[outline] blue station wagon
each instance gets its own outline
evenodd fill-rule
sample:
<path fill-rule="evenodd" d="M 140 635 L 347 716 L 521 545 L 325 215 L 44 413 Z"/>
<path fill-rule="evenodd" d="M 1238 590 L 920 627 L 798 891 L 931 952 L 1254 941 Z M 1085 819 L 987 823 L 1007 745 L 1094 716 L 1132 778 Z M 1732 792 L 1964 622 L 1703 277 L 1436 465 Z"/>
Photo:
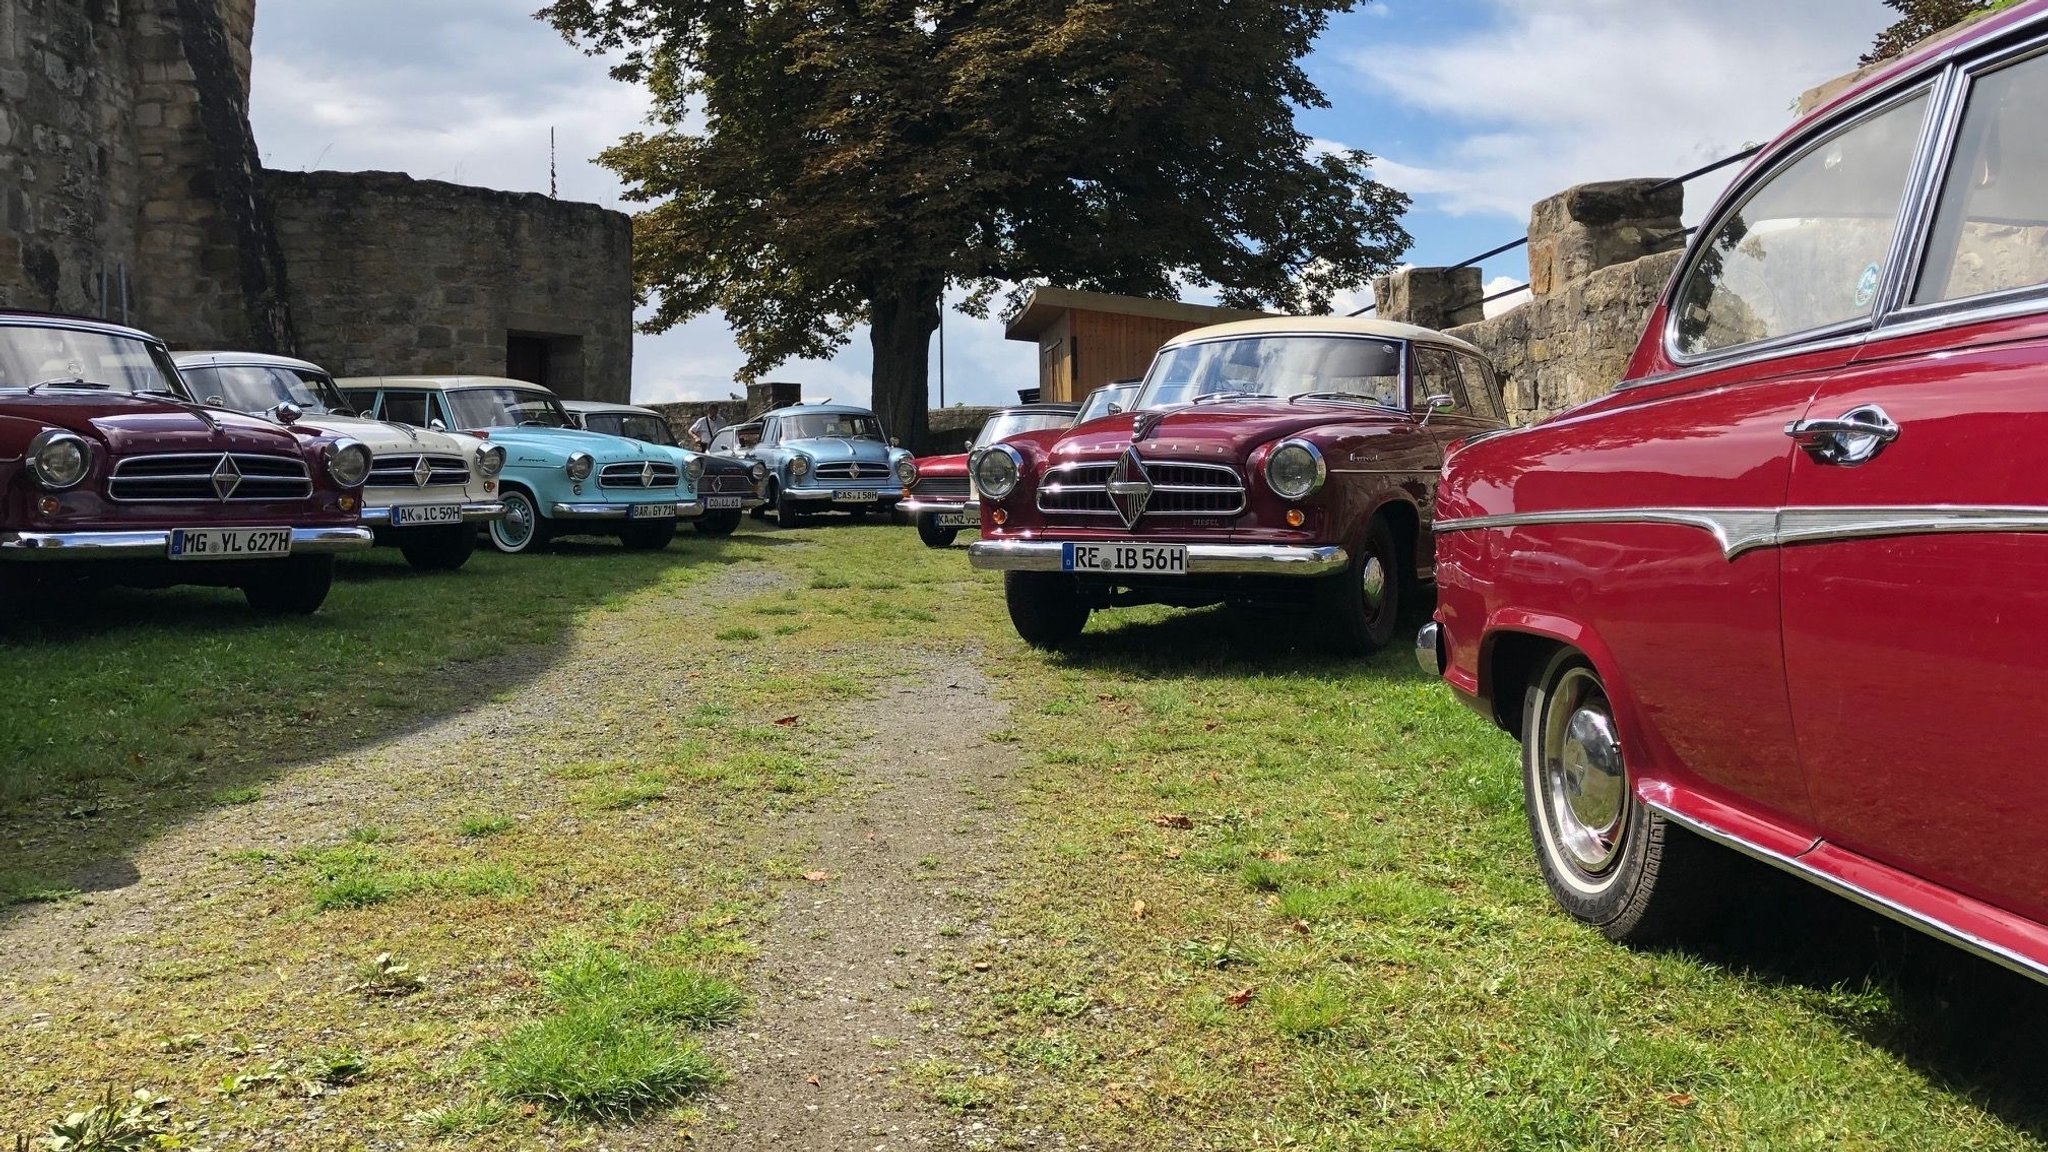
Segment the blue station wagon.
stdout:
<path fill-rule="evenodd" d="M 740 459 L 761 462 L 767 469 L 767 506 L 781 526 L 798 525 L 814 513 L 844 511 L 859 519 L 872 512 L 891 513 L 918 476 L 910 453 L 892 445 L 873 411 L 848 405 L 806 404 L 770 411 L 759 420 L 759 439 L 749 447 L 740 447 L 745 440 L 723 435 L 713 445 L 714 454 L 723 451 Z"/>

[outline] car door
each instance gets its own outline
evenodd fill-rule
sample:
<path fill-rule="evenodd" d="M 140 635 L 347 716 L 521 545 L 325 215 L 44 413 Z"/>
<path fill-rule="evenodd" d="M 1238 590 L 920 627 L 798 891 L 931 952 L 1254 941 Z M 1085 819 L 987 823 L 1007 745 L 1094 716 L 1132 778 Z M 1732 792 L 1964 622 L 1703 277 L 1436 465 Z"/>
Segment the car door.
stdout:
<path fill-rule="evenodd" d="M 2048 140 L 2037 121 L 2048 100 L 2048 54 L 1994 62 L 1966 75 L 1941 139 L 1954 142 L 1931 169 L 1923 245 L 1895 292 L 1898 306 L 1848 369 L 1828 381 L 1806 415 L 1781 528 L 1787 670 L 1799 746 L 1822 833 L 1840 846 L 2039 921 L 2048 923 L 2048 852 L 2043 852 L 2048 775 L 2040 731 L 2048 685 L 2048 336 Z"/>

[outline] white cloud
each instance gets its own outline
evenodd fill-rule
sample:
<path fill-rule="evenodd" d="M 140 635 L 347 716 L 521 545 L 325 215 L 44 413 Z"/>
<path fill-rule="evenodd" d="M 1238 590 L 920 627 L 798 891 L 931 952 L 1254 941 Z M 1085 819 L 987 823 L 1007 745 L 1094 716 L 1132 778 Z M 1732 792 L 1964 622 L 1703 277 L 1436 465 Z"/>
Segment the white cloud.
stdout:
<path fill-rule="evenodd" d="M 1489 318 L 1499 315 L 1529 301 L 1532 297 L 1523 281 L 1513 277 L 1501 276 L 1488 281 L 1484 286 L 1484 296 L 1492 297 L 1518 288 L 1522 289 L 1486 303 L 1483 312 Z"/>
<path fill-rule="evenodd" d="M 1347 58 L 1379 92 L 1441 119 L 1450 130 L 1437 148 L 1378 161 L 1382 179 L 1451 214 L 1495 214 L 1524 220 L 1533 201 L 1572 185 L 1602 179 L 1674 175 L 1773 136 L 1790 122 L 1792 102 L 1802 90 L 1848 70 L 1889 16 L 1875 0 L 1727 0 L 1709 5 L 1692 0 L 1496 0 L 1496 27 L 1439 44 L 1380 45 Z M 1700 212 L 1722 185 L 1704 180 L 1689 189 L 1690 213 Z"/>

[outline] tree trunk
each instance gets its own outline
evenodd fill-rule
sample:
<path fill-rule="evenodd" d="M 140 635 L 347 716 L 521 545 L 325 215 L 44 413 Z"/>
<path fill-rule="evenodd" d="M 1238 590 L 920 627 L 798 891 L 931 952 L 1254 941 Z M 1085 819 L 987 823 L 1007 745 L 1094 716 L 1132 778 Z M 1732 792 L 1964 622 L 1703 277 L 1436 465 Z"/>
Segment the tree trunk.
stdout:
<path fill-rule="evenodd" d="M 944 278 L 937 275 L 904 279 L 879 286 L 871 305 L 871 337 L 873 352 L 873 407 L 889 435 L 914 451 L 921 450 L 927 438 L 930 401 L 930 341 L 939 324 Z"/>

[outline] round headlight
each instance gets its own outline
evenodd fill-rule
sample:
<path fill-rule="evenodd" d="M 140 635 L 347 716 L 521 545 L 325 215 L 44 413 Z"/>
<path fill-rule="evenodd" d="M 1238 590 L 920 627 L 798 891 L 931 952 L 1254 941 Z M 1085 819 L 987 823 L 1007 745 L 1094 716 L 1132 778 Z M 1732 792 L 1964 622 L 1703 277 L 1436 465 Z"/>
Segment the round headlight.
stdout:
<path fill-rule="evenodd" d="M 327 471 L 331 479 L 340 487 L 347 489 L 361 486 L 366 480 L 372 464 L 372 454 L 369 448 L 357 441 L 345 438 L 327 446 L 325 450 L 325 459 Z"/>
<path fill-rule="evenodd" d="M 788 472 L 792 479 L 801 479 L 809 475 L 811 468 L 811 462 L 807 457 L 800 455 L 793 455 L 787 465 Z"/>
<path fill-rule="evenodd" d="M 757 460 L 753 462 L 749 470 L 750 477 L 757 484 L 766 479 L 768 470 L 765 464 Z"/>
<path fill-rule="evenodd" d="M 1282 443 L 1269 454 L 1265 464 L 1265 474 L 1268 485 L 1277 495 L 1290 500 L 1304 499 L 1318 491 L 1326 479 L 1327 471 L 1322 455 L 1314 446 L 1304 441 L 1292 440 Z"/>
<path fill-rule="evenodd" d="M 579 482 L 588 479 L 594 470 L 594 458 L 586 452 L 576 452 L 571 455 L 566 463 L 565 470 L 569 478 Z"/>
<path fill-rule="evenodd" d="M 477 473 L 487 479 L 495 478 L 502 472 L 506 458 L 505 449 L 500 445 L 493 444 L 485 446 L 478 451 L 476 462 Z"/>
<path fill-rule="evenodd" d="M 706 470 L 706 461 L 704 457 L 699 455 L 692 455 L 688 460 L 685 466 L 685 474 L 693 486 L 701 482 Z"/>
<path fill-rule="evenodd" d="M 901 485 L 907 488 L 913 486 L 918 478 L 918 471 L 912 459 L 905 457 L 898 460 L 896 466 L 896 475 Z"/>
<path fill-rule="evenodd" d="M 975 483 L 980 493 L 989 498 L 1000 501 L 1010 495 L 1016 487 L 1021 473 L 1022 458 L 1013 447 L 999 444 L 982 452 L 974 462 Z"/>
<path fill-rule="evenodd" d="M 46 490 L 61 490 L 75 486 L 84 479 L 89 469 L 90 451 L 85 440 L 73 433 L 55 430 L 48 430 L 38 435 L 30 444 L 25 457 L 28 469 L 37 483 Z"/>

